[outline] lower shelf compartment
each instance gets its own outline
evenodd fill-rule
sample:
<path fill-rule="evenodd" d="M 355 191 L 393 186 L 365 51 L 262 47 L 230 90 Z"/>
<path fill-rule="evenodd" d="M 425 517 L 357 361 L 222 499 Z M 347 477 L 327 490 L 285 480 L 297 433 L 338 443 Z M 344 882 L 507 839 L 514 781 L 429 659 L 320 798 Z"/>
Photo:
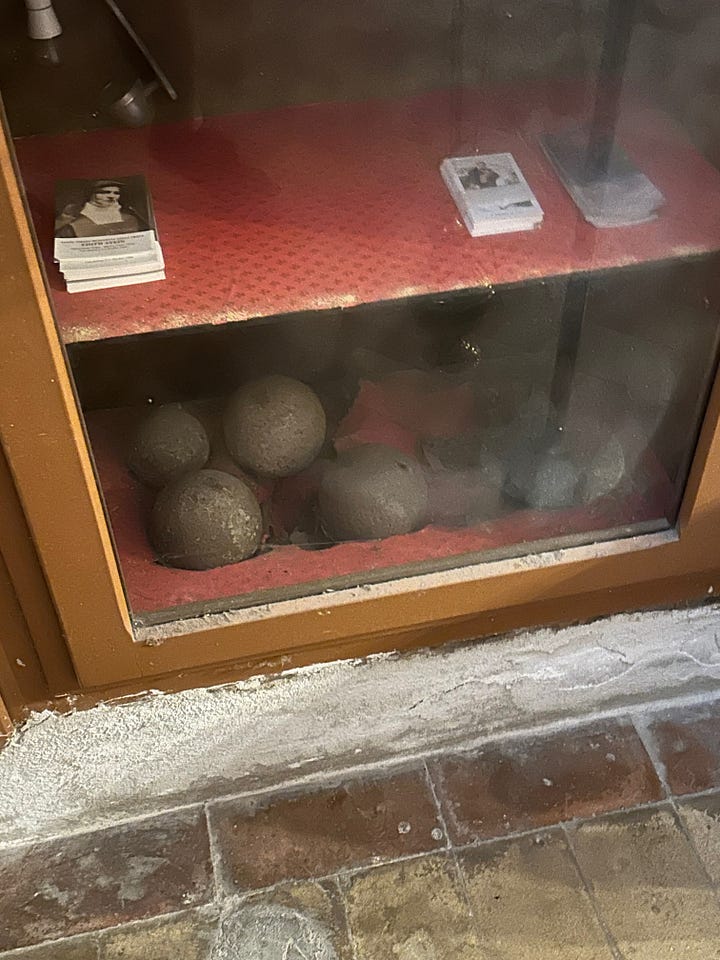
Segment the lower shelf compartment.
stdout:
<path fill-rule="evenodd" d="M 375 541 L 343 542 L 318 550 L 294 544 L 273 544 L 266 541 L 257 556 L 242 562 L 206 571 L 178 570 L 158 564 L 146 534 L 146 523 L 154 495 L 139 484 L 128 471 L 124 461 L 129 436 L 143 411 L 135 408 L 93 412 L 87 416 L 88 428 L 131 610 L 137 623 L 146 625 L 293 598 L 492 559 L 623 537 L 668 527 L 669 506 L 675 495 L 661 465 L 649 454 L 644 455 L 642 488 L 630 483 L 586 505 L 554 510 L 507 509 L 501 517 L 461 527 L 432 522 L 417 532 Z M 287 505 L 312 495 L 313 477 L 306 475 L 261 488 L 258 498 Z M 431 500 L 444 497 L 446 492 L 437 489 L 437 476 L 428 476 Z"/>

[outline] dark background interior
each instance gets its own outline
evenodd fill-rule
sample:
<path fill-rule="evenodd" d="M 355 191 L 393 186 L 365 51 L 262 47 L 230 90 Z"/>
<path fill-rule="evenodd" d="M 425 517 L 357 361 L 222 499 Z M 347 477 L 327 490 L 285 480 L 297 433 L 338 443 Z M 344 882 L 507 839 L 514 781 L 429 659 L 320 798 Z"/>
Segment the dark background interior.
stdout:
<path fill-rule="evenodd" d="M 120 0 L 120 5 L 179 91 L 176 104 L 163 95 L 155 97 L 158 121 L 316 101 L 392 97 L 463 83 L 483 85 L 551 77 L 593 77 L 597 72 L 609 0 L 360 0 L 354 3 L 327 0 L 168 0 L 162 3 L 139 0 Z M 27 39 L 22 0 L 0 0 L 0 83 L 12 131 L 18 135 L 106 125 L 110 121 L 98 110 L 99 94 L 106 82 L 122 83 L 138 75 L 151 78 L 147 67 L 102 0 L 56 0 L 55 6 L 65 32 L 55 43 L 61 63 L 53 65 L 42 45 Z M 701 149 L 720 162 L 720 6 L 713 0 L 640 0 L 626 74 L 627 81 L 650 93 L 680 118 Z"/>

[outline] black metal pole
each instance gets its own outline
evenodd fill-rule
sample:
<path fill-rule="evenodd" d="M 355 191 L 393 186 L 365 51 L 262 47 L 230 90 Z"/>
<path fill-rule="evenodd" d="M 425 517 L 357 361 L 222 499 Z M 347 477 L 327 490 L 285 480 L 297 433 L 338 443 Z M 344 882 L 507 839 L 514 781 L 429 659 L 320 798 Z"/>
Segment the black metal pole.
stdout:
<path fill-rule="evenodd" d="M 618 116 L 622 77 L 625 70 L 635 17 L 637 0 L 609 0 L 606 29 L 598 75 L 595 103 L 589 133 L 587 161 L 588 180 L 600 179 L 607 173 L 611 156 Z"/>
<path fill-rule="evenodd" d="M 597 82 L 595 101 L 589 132 L 587 156 L 587 181 L 600 179 L 607 174 L 611 157 L 618 117 L 622 78 L 625 68 L 634 25 L 637 0 L 609 0 L 606 28 Z M 556 423 L 562 425 L 566 416 L 573 382 L 588 291 L 589 281 L 586 276 L 574 276 L 569 278 L 562 311 L 555 366 L 551 388 L 551 405 Z"/>

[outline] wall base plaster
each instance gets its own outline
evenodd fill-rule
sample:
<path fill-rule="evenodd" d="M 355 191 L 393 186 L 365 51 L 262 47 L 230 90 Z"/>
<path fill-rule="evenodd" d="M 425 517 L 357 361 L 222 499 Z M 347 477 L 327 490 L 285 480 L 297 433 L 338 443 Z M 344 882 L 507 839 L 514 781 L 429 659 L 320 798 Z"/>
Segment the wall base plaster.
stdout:
<path fill-rule="evenodd" d="M 0 754 L 0 844 L 77 831 L 213 796 L 246 792 L 373 764 L 387 764 L 550 724 L 576 723 L 580 718 L 638 709 L 651 701 L 720 695 L 720 608 L 713 606 L 618 616 L 557 631 L 544 629 L 449 649 L 333 663 L 226 686 L 167 695 L 155 693 L 134 702 L 101 705 L 88 711 L 59 715 L 47 712 L 32 716 Z"/>

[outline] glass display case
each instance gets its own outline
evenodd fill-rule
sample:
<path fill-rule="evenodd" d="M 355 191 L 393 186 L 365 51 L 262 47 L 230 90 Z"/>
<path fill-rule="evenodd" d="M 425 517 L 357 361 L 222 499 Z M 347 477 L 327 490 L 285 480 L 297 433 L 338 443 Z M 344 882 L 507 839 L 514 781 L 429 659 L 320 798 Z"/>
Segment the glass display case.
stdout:
<path fill-rule="evenodd" d="M 25 504 L 61 615 L 77 592 L 105 597 L 118 632 L 105 651 L 129 643 L 114 668 L 88 667 L 87 627 L 73 658 L 91 683 L 286 651 L 277 633 L 305 615 L 297 646 L 316 659 L 363 634 L 380 650 L 403 630 L 420 642 L 491 633 L 507 622 L 496 611 L 553 601 L 539 619 L 562 620 L 566 599 L 653 580 L 683 583 L 678 595 L 699 594 L 697 575 L 711 567 L 712 504 L 715 413 L 706 413 L 717 367 L 720 306 L 720 11 L 707 0 L 449 0 L 306 4 L 174 2 L 161 8 L 134 0 L 59 0 L 52 6 L 3 0 L 0 80 L 16 170 L 6 181 L 22 195 L 37 251 L 22 254 L 30 272 L 41 266 L 31 298 L 46 320 L 38 372 L 56 370 L 72 391 L 48 404 L 68 428 L 77 478 L 62 481 L 88 541 L 69 595 L 51 508 L 52 479 L 34 482 Z M 22 498 L 29 440 L 7 440 L 12 411 L 4 414 L 4 446 Z M 220 651 L 197 647 L 221 628 L 235 631 Z M 180 635 L 175 654 L 137 654 Z M 86 582 L 93 564 L 104 571 L 98 588 Z M 615 608 L 609 595 L 587 615 Z"/>

